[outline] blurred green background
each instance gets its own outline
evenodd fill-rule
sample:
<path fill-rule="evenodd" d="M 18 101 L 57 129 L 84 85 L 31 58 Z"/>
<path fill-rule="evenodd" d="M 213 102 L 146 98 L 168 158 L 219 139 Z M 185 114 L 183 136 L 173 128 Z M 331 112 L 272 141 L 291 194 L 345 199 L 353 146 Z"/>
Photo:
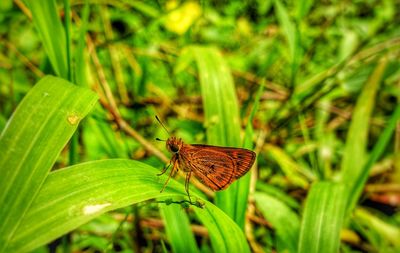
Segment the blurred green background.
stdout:
<path fill-rule="evenodd" d="M 143 1 L 111 0 L 107 1 L 3 0 L 0 4 L 0 187 L 0 252 L 400 252 L 400 236 L 400 8 L 397 0 L 371 1 L 261 1 Z M 193 206 L 185 202 L 184 174 L 176 176 L 163 193 L 159 193 L 166 178 L 156 176 L 171 159 L 163 143 L 154 139 L 170 137 L 154 118 L 158 115 L 171 133 L 186 142 L 249 148 L 257 153 L 257 160 L 251 171 L 224 191 L 215 193 L 193 179 L 190 189 L 196 201 Z"/>

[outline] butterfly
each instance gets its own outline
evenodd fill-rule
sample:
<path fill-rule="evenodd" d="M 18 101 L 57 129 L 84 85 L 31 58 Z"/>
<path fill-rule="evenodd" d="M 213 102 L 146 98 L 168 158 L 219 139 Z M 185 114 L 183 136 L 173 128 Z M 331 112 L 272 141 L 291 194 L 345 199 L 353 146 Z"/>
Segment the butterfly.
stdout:
<path fill-rule="evenodd" d="M 236 180 L 243 176 L 250 170 L 256 159 L 256 153 L 250 150 L 242 148 L 226 147 L 198 144 L 186 144 L 179 138 L 172 136 L 166 140 L 166 147 L 168 151 L 172 153 L 172 157 L 168 166 L 167 165 L 159 175 L 164 174 L 172 164 L 171 172 L 161 191 L 162 192 L 168 183 L 174 171 L 178 168 L 186 172 L 185 189 L 191 203 L 189 191 L 189 182 L 192 174 L 201 182 L 212 190 L 217 191 L 225 189 Z M 162 126 L 168 131 L 158 118 L 156 117 Z"/>

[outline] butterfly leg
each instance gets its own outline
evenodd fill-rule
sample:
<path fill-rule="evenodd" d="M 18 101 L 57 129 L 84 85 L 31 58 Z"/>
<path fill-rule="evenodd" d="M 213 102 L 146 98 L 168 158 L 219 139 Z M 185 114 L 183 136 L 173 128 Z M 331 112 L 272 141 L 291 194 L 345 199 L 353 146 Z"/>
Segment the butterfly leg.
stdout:
<path fill-rule="evenodd" d="M 160 176 L 164 174 L 168 169 L 171 165 L 172 161 L 172 159 L 171 159 L 168 165 L 169 166 L 165 166 L 162 171 L 158 174 L 156 175 L 159 176 Z"/>
<path fill-rule="evenodd" d="M 173 159 L 173 168 L 171 170 L 169 175 L 162 188 L 160 192 L 160 193 L 163 192 L 163 191 L 168 183 L 174 171 L 177 164 L 177 162 L 178 160 L 173 158 L 171 161 L 171 163 Z M 164 173 L 165 173 L 164 171 L 161 175 Z"/>
<path fill-rule="evenodd" d="M 185 190 L 188 196 L 190 204 L 191 202 L 192 204 L 191 198 L 189 192 L 189 184 L 192 170 L 191 172 L 191 170 L 187 173 L 185 181 Z"/>

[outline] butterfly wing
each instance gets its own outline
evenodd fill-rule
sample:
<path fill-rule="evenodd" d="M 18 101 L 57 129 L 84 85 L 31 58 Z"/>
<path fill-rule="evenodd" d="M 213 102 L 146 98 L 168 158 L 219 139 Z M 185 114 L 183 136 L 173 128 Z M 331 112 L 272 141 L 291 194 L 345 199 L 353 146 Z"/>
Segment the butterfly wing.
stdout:
<path fill-rule="evenodd" d="M 186 169 L 192 171 L 198 179 L 213 190 L 216 191 L 227 188 L 231 183 L 245 174 L 252 166 L 255 160 L 256 154 L 252 151 L 246 149 L 238 148 L 222 147 L 196 144 L 194 145 L 187 145 L 181 152 L 181 156 L 182 162 Z"/>

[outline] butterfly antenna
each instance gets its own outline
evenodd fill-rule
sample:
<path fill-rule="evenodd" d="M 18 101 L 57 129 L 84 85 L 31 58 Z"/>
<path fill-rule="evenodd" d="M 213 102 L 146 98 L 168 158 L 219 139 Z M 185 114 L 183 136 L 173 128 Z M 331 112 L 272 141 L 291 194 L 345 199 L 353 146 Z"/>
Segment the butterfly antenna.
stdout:
<path fill-rule="evenodd" d="M 157 120 L 160 124 L 170 136 L 171 136 L 170 132 L 168 130 L 160 120 L 157 115 L 155 116 Z"/>
<path fill-rule="evenodd" d="M 160 141 L 165 142 L 167 140 L 159 139 L 161 138 L 156 138 L 157 141 Z"/>

